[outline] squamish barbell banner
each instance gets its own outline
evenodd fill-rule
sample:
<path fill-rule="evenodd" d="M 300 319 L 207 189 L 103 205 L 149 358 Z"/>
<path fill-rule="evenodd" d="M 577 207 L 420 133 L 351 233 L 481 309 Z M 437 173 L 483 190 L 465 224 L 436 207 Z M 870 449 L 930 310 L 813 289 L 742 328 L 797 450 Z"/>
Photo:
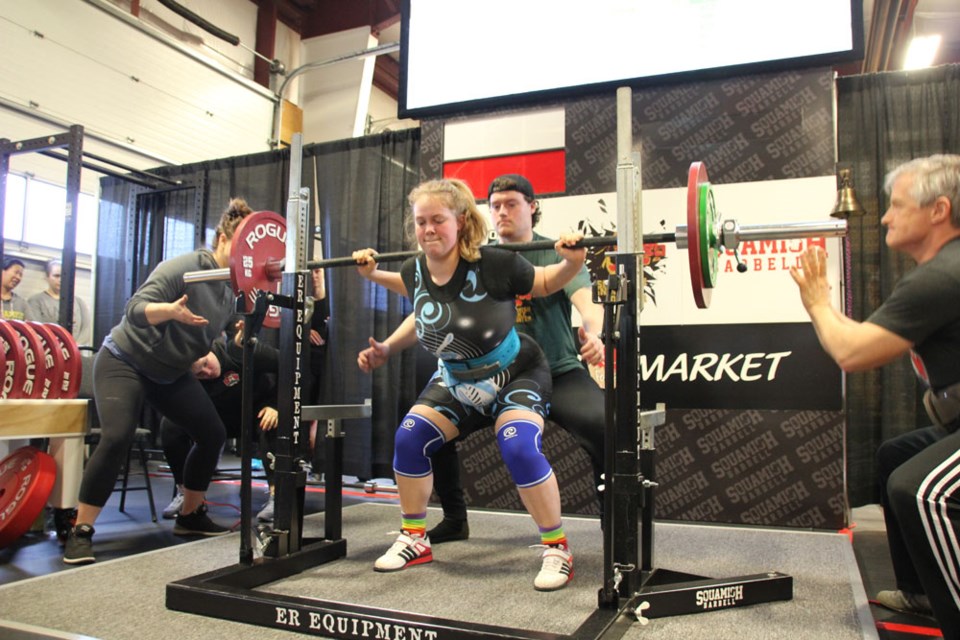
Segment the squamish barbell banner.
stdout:
<path fill-rule="evenodd" d="M 668 242 L 644 246 L 644 306 L 640 316 L 640 399 L 646 409 L 665 402 L 668 422 L 656 430 L 656 517 L 666 519 L 838 529 L 846 526 L 843 385 L 841 370 L 822 352 L 788 271 L 810 245 L 826 249 L 835 307 L 840 308 L 841 240 L 825 238 L 746 242 L 719 257 L 718 280 L 709 309 L 697 309 L 692 295 L 686 250 Z M 634 138 L 642 160 L 642 222 L 644 234 L 670 232 L 686 222 L 686 175 L 691 161 L 705 162 L 721 219 L 736 219 L 741 226 L 828 220 L 835 197 L 832 70 L 825 69 L 745 77 L 633 91 Z M 528 110 L 424 121 L 421 152 L 424 177 L 448 176 L 466 179 L 482 202 L 490 179 L 505 172 L 528 174 L 537 191 L 543 215 L 537 232 L 552 237 L 571 228 L 595 237 L 616 234 L 616 99 L 612 94 Z M 479 432 L 460 442 L 463 478 L 470 506 L 523 509 L 491 435 Z M 564 512 L 599 513 L 589 462 L 572 438 L 554 423 L 548 423 L 543 445 L 560 481 Z M 613 265 L 600 249 L 587 258 L 593 280 L 604 281 Z"/>

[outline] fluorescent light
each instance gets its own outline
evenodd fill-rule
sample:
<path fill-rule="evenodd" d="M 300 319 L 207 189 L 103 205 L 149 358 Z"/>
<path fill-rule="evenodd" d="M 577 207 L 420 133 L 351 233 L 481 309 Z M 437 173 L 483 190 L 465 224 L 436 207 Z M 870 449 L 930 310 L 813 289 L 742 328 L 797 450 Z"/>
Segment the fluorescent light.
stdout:
<path fill-rule="evenodd" d="M 935 35 L 919 36 L 913 38 L 906 54 L 903 68 L 904 70 L 917 69 L 928 67 L 932 64 L 942 39 L 940 34 Z"/>

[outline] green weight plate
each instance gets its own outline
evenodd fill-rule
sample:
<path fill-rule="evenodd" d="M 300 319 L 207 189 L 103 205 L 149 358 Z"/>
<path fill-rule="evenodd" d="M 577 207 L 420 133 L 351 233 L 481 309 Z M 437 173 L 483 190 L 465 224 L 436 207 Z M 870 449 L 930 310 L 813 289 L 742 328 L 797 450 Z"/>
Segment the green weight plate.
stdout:
<path fill-rule="evenodd" d="M 699 221 L 701 264 L 704 284 L 705 288 L 714 288 L 717 281 L 720 243 L 719 232 L 719 223 L 711 184 L 709 182 L 699 185 Z"/>

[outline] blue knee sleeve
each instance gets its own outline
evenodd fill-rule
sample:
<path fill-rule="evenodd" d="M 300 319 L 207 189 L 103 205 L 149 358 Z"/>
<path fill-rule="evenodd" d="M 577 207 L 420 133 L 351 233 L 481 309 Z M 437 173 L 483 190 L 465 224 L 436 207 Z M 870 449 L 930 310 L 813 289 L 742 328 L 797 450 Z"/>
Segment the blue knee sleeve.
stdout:
<path fill-rule="evenodd" d="M 428 475 L 432 472 L 432 464 L 429 457 L 445 443 L 443 432 L 434 424 L 422 416 L 414 414 L 407 414 L 396 431 L 395 439 L 393 467 L 397 474 L 410 477 L 422 477 Z"/>
<path fill-rule="evenodd" d="M 523 420 L 514 420 L 504 424 L 497 434 L 497 439 L 503 459 L 517 486 L 523 488 L 535 486 L 547 480 L 552 474 L 553 470 L 542 452 L 542 428 L 534 422 Z"/>

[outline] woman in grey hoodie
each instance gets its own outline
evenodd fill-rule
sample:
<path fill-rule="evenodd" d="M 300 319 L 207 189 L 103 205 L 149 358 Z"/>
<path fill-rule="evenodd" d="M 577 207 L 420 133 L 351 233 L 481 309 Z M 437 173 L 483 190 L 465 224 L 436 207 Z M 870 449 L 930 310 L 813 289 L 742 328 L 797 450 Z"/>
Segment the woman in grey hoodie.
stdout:
<path fill-rule="evenodd" d="M 225 428 L 210 398 L 191 371 L 191 364 L 210 351 L 212 342 L 223 331 L 235 311 L 234 295 L 227 281 L 184 283 L 185 272 L 223 268 L 230 265 L 231 239 L 242 220 L 252 212 L 243 199 L 233 199 L 219 221 L 213 250 L 201 249 L 161 262 L 127 303 L 124 316 L 105 339 L 94 364 L 94 394 L 102 430 L 101 438 L 84 471 L 75 527 L 68 533 L 63 562 L 83 565 L 95 561 L 92 542 L 95 521 L 113 491 L 116 477 L 134 436 L 144 400 L 164 415 L 187 428 L 194 443 L 184 468 L 184 501 L 173 532 L 182 535 L 222 535 L 230 530 L 213 522 L 206 514 L 204 497 L 225 440 Z"/>

